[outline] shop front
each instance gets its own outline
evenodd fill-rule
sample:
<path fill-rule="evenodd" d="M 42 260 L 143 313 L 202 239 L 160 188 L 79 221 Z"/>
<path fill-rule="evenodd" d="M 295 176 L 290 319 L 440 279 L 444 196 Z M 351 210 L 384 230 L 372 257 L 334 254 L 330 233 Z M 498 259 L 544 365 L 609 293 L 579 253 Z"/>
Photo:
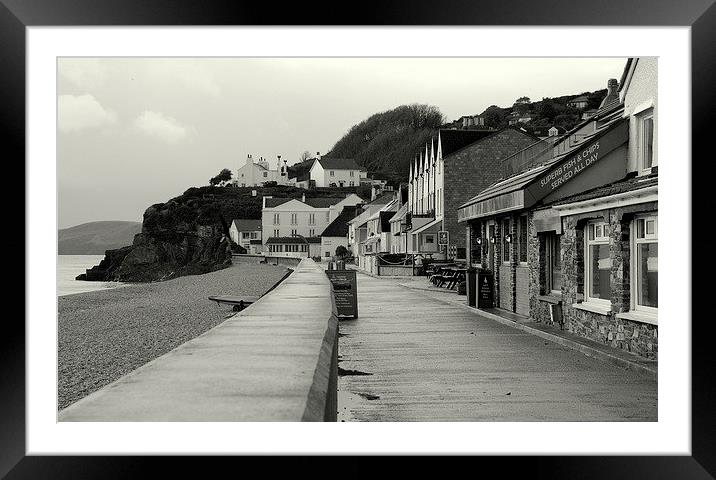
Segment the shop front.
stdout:
<path fill-rule="evenodd" d="M 562 155 L 493 185 L 462 206 L 459 212 L 459 221 L 466 225 L 470 264 L 493 272 L 494 290 L 494 307 L 512 314 L 528 316 L 533 320 L 567 330 L 578 335 L 649 358 L 657 357 L 658 262 L 657 169 L 628 172 L 629 123 L 624 118 L 612 122 Z"/>
<path fill-rule="evenodd" d="M 563 233 L 559 214 L 545 207 L 561 199 L 623 178 L 626 174 L 628 123 L 619 117 L 567 151 L 554 157 L 547 162 L 512 176 L 489 187 L 461 207 L 458 213 L 458 221 L 467 225 L 470 263 L 493 272 L 494 283 L 494 307 L 528 317 L 534 305 L 530 285 L 537 273 L 530 266 L 539 255 L 539 246 L 535 240 L 538 232 L 543 235 L 550 233 L 555 237 L 549 247 L 553 264 L 559 263 L 556 253 L 559 246 L 557 238 Z M 555 269 L 551 289 L 559 290 L 561 279 L 559 270 Z"/>

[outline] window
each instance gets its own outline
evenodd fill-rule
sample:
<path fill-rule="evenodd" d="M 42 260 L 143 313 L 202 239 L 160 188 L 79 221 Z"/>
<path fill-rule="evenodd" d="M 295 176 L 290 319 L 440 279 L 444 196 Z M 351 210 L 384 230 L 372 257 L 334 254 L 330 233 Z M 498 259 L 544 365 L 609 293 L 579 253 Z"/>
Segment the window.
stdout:
<path fill-rule="evenodd" d="M 335 176 L 335 173 L 332 169 L 330 172 L 330 176 L 333 177 Z"/>
<path fill-rule="evenodd" d="M 291 225 L 297 225 L 297 215 L 296 213 L 292 213 L 291 216 Z"/>
<path fill-rule="evenodd" d="M 272 236 L 277 237 L 279 237 L 280 236 L 279 229 L 274 229 L 274 235 Z"/>
<path fill-rule="evenodd" d="M 561 236 L 554 233 L 550 233 L 545 236 L 545 251 L 546 255 L 545 262 L 545 293 L 549 292 L 561 294 L 562 279 L 561 242 Z"/>
<path fill-rule="evenodd" d="M 634 306 L 635 310 L 641 310 L 646 312 L 655 313 L 658 306 L 658 224 L 656 216 L 637 217 L 634 221 L 634 226 L 633 261 L 633 286 Z"/>
<path fill-rule="evenodd" d="M 291 235 L 293 236 L 297 235 L 297 231 L 296 229 L 292 229 L 291 231 Z"/>
<path fill-rule="evenodd" d="M 315 229 L 309 229 L 309 236 L 314 237 L 315 235 Z"/>
<path fill-rule="evenodd" d="M 585 264 L 585 297 L 588 302 L 607 304 L 611 304 L 611 286 L 610 282 L 611 270 L 611 263 L 609 241 L 609 225 L 604 222 L 592 222 L 587 225 L 586 243 Z"/>
<path fill-rule="evenodd" d="M 309 216 L 309 225 L 315 225 L 315 213 L 310 213 Z"/>
<path fill-rule="evenodd" d="M 426 235 L 425 238 L 425 243 L 428 244 L 434 244 L 434 236 L 432 235 Z"/>
<path fill-rule="evenodd" d="M 528 245 L 527 227 L 528 223 L 526 214 L 519 217 L 518 228 L 518 234 L 519 258 L 520 263 L 527 263 L 527 243 Z"/>
<path fill-rule="evenodd" d="M 249 232 L 242 232 L 242 239 L 249 239 L 250 237 L 250 236 Z"/>
<path fill-rule="evenodd" d="M 510 222 L 509 218 L 505 218 L 502 222 L 502 230 L 501 234 L 502 242 L 502 259 L 504 263 L 509 263 L 510 259 L 510 244 L 507 240 L 507 237 L 510 233 Z"/>
<path fill-rule="evenodd" d="M 654 128 L 653 109 L 649 109 L 637 115 L 637 153 L 638 169 L 641 171 L 650 170 L 652 166 L 656 164 L 654 157 L 653 147 L 654 137 Z"/>
<path fill-rule="evenodd" d="M 267 176 L 267 172 L 263 172 L 263 177 L 266 178 Z"/>
<path fill-rule="evenodd" d="M 258 232 L 251 232 L 250 235 L 250 239 L 258 239 Z"/>
<path fill-rule="evenodd" d="M 275 225 L 279 225 L 280 223 L 280 214 L 276 213 L 274 213 L 273 216 L 273 224 Z"/>
<path fill-rule="evenodd" d="M 350 181 L 349 184 L 349 186 L 354 186 L 354 181 Z"/>
<path fill-rule="evenodd" d="M 330 257 L 331 256 L 329 251 L 326 251 L 324 256 L 326 257 Z"/>
<path fill-rule="evenodd" d="M 353 174 L 355 173 L 352 169 L 349 173 L 350 178 L 351 177 L 352 177 L 356 176 Z"/>

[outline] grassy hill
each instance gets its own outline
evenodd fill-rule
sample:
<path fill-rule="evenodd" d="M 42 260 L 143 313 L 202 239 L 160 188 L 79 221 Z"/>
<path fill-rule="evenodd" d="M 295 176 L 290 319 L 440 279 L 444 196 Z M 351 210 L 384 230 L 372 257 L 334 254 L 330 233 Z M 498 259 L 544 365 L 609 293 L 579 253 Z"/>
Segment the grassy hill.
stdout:
<path fill-rule="evenodd" d="M 141 231 L 142 226 L 140 222 L 122 221 L 100 221 L 86 223 L 58 231 L 58 251 L 60 255 L 97 255 L 104 254 L 106 250 L 119 248 L 131 244 L 135 235 Z"/>
<path fill-rule="evenodd" d="M 410 162 L 416 153 L 437 131 L 445 120 L 438 107 L 416 104 L 400 106 L 385 112 L 375 114 L 354 126 L 336 143 L 326 157 L 353 158 L 360 165 L 366 168 L 370 176 L 387 179 L 396 185 L 407 177 Z"/>

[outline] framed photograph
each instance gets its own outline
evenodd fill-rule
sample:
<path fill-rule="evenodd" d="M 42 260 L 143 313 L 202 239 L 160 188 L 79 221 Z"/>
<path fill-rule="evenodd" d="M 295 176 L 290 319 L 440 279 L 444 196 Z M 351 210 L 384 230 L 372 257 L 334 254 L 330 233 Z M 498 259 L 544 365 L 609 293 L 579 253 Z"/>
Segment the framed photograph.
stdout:
<path fill-rule="evenodd" d="M 0 478 L 126 477 L 140 474 L 156 455 L 478 455 L 497 468 L 512 454 L 528 476 L 536 468 L 557 478 L 715 478 L 711 315 L 691 302 L 707 294 L 708 272 L 692 255 L 709 251 L 702 229 L 692 229 L 707 204 L 712 163 L 704 153 L 716 82 L 716 7 L 711 0 L 680 2 L 474 2 L 365 4 L 337 18 L 335 4 L 287 5 L 214 2 L 0 0 L 4 139 L 25 181 L 25 324 L 7 321 L 3 336 Z M 330 281 L 336 272 L 350 275 L 349 283 Z M 692 182 L 692 157 L 703 159 Z M 659 242 L 669 255 L 658 258 Z"/>

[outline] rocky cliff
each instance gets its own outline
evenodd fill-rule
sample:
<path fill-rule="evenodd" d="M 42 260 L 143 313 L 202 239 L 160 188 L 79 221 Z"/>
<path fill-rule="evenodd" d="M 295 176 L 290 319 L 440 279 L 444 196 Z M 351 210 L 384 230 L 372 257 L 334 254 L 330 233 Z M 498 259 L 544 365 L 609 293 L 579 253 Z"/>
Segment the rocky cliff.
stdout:
<path fill-rule="evenodd" d="M 166 203 L 151 205 L 144 214 L 141 233 L 136 235 L 131 246 L 106 251 L 105 257 L 100 264 L 77 277 L 78 280 L 105 281 L 143 282 L 163 280 L 185 275 L 200 274 L 222 269 L 231 265 L 231 254 L 228 230 L 231 219 L 224 218 L 221 202 L 209 192 L 189 192 Z"/>

